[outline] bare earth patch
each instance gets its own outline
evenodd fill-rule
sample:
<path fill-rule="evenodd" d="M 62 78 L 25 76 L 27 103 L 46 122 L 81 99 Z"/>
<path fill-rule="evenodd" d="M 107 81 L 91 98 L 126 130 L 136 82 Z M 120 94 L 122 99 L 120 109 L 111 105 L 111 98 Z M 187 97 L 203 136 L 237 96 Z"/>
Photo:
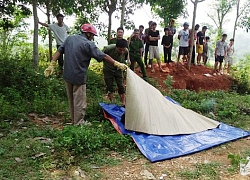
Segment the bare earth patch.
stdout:
<path fill-rule="evenodd" d="M 216 169 L 219 175 L 219 179 L 227 180 L 246 180 L 250 179 L 250 176 L 242 176 L 239 174 L 239 170 L 236 170 L 236 174 L 230 174 L 227 169 L 231 166 L 230 160 L 226 157 L 229 153 L 238 154 L 245 150 L 249 150 L 250 145 L 250 141 L 246 138 L 239 140 L 216 147 L 194 154 L 172 159 L 154 163 L 150 163 L 146 158 L 140 158 L 136 160 L 132 161 L 128 161 L 124 158 L 121 164 L 114 167 L 104 167 L 100 169 L 103 175 L 103 179 L 124 180 L 135 179 L 133 180 L 145 179 L 149 179 L 142 175 L 142 171 L 145 170 L 152 173 L 155 178 L 158 179 L 164 174 L 167 175 L 162 179 L 186 179 L 178 177 L 178 172 L 194 168 L 197 163 L 202 164 L 214 163 L 215 162 L 220 164 L 219 168 Z M 206 179 L 206 177 L 203 178 Z"/>
<path fill-rule="evenodd" d="M 213 73 L 213 69 L 206 66 L 191 66 L 190 70 L 188 70 L 187 64 L 183 65 L 180 64 L 176 65 L 178 64 L 174 62 L 169 64 L 162 63 L 163 70 L 164 69 L 168 71 L 169 72 L 164 73 L 159 71 L 158 66 L 159 65 L 154 65 L 155 67 L 155 72 L 153 73 L 152 74 L 151 69 L 147 68 L 146 70 L 148 78 L 152 78 L 156 79 L 161 87 L 166 88 L 166 85 L 164 84 L 164 80 L 166 80 L 168 75 L 172 76 L 174 81 L 173 86 L 173 88 L 178 89 L 185 89 L 197 91 L 201 90 L 205 91 L 210 90 L 229 90 L 232 84 L 232 79 L 230 76 L 226 75 L 218 75 L 214 76 Z M 139 69 L 136 69 L 136 71 L 140 76 L 140 73 L 138 73 Z"/>

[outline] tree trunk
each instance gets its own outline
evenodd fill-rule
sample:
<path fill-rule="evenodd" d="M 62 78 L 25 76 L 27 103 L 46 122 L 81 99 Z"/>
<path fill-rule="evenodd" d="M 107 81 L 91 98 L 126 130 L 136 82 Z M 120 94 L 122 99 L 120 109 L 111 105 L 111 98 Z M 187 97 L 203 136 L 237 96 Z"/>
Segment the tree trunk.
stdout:
<path fill-rule="evenodd" d="M 195 26 L 196 12 L 197 8 L 198 0 L 195 0 L 194 5 L 193 15 L 192 26 L 191 34 L 190 43 L 190 55 L 188 63 L 188 69 L 190 70 L 192 56 L 194 43 L 194 33 L 195 29 L 194 31 Z"/>
<path fill-rule="evenodd" d="M 127 0 L 121 0 L 121 9 L 122 7 L 121 12 L 121 16 L 120 27 L 123 27 L 124 25 L 125 9 L 126 1 Z"/>
<path fill-rule="evenodd" d="M 50 0 L 47 0 L 46 3 L 46 12 L 48 24 L 51 24 L 50 17 L 51 8 L 50 4 L 51 4 Z M 51 30 L 48 30 L 49 42 L 49 60 L 53 59 L 52 58 L 52 34 Z"/>
<path fill-rule="evenodd" d="M 108 38 L 107 36 L 108 43 L 111 38 L 111 33 L 112 19 L 112 13 L 108 13 L 109 18 L 108 23 Z"/>
<path fill-rule="evenodd" d="M 235 39 L 235 34 L 238 20 L 239 16 L 239 9 L 240 5 L 239 7 L 240 3 L 240 0 L 237 0 L 237 6 L 236 13 L 236 17 L 234 25 L 233 35 L 233 39 Z"/>
<path fill-rule="evenodd" d="M 33 43 L 33 61 L 35 68 L 38 68 L 39 64 L 39 60 L 38 57 L 39 59 L 38 50 L 38 23 L 37 8 L 37 0 L 33 0 L 32 2 L 33 8 L 34 25 Z"/>

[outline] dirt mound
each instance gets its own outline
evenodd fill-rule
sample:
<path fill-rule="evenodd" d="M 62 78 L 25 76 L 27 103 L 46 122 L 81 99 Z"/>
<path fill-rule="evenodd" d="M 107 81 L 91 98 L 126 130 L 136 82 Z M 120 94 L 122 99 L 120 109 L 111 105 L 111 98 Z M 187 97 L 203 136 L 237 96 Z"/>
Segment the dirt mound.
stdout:
<path fill-rule="evenodd" d="M 189 71 L 187 65 L 183 65 L 172 62 L 174 63 L 167 64 L 163 63 L 162 65 L 163 69 L 167 70 L 168 72 L 167 73 L 161 72 L 159 70 L 158 65 L 154 65 L 155 69 L 155 73 L 152 73 L 150 68 L 146 69 L 148 77 L 156 79 L 160 85 L 164 88 L 166 88 L 164 81 L 167 79 L 168 75 L 172 76 L 174 81 L 172 85 L 173 88 L 178 89 L 185 89 L 197 91 L 201 90 L 205 91 L 218 90 L 229 90 L 232 85 L 233 80 L 230 76 L 226 75 L 218 75 L 214 76 L 213 73 L 213 69 L 206 66 L 196 66 L 192 65 L 190 70 Z"/>

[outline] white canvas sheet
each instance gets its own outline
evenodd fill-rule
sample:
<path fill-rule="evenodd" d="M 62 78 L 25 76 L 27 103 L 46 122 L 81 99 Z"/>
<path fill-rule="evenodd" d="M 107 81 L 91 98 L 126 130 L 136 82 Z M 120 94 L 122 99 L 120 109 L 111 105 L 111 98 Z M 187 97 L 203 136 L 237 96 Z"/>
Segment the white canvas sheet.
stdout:
<path fill-rule="evenodd" d="M 189 134 L 204 131 L 208 129 L 216 128 L 220 123 L 211 119 L 201 115 L 193 111 L 172 103 L 163 96 L 160 91 L 145 81 L 132 71 L 133 70 L 127 69 L 126 90 L 126 100 L 125 123 L 125 129 L 151 134 L 160 135 L 168 135 Z"/>

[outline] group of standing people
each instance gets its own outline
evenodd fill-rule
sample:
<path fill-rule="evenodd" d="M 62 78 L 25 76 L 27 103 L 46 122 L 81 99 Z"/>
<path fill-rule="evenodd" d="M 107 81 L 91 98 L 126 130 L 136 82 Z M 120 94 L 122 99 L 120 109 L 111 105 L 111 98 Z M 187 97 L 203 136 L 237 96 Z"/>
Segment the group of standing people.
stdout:
<path fill-rule="evenodd" d="M 179 31 L 178 35 L 179 43 L 179 51 L 177 61 L 178 63 L 181 55 L 183 56 L 183 62 L 187 62 L 190 56 L 190 48 L 191 44 L 190 41 L 190 37 L 192 33 L 193 30 L 194 32 L 194 44 L 192 53 L 191 62 L 194 65 L 202 65 L 201 60 L 202 58 L 203 60 L 203 64 L 206 65 L 208 58 L 208 43 L 210 39 L 210 37 L 205 35 L 207 28 L 208 30 L 207 26 L 203 26 L 201 30 L 202 31 L 198 31 L 200 26 L 196 23 L 194 30 L 190 29 L 189 30 L 189 25 L 186 21 L 183 25 L 183 29 Z M 233 62 L 234 46 L 234 38 L 230 39 L 230 43 L 228 45 L 226 42 L 227 34 L 223 34 L 221 40 L 217 41 L 214 55 L 215 59 L 214 69 L 213 71 L 213 75 L 220 75 L 224 74 L 224 69 L 227 69 L 227 70 L 226 74 L 229 75 L 230 73 L 231 66 Z M 195 50 L 197 54 L 197 60 L 195 64 L 195 61 Z M 222 64 L 225 59 L 225 61 L 224 68 L 222 68 Z"/>
<path fill-rule="evenodd" d="M 128 45 L 126 40 L 122 39 L 117 39 L 116 43 L 105 47 L 103 51 L 99 50 L 93 41 L 97 33 L 96 29 L 93 25 L 89 24 L 83 24 L 80 29 L 82 30 L 80 34 L 68 36 L 67 33 L 67 29 L 63 21 L 63 16 L 60 23 L 60 18 L 57 18 L 58 22 L 54 24 L 55 28 L 53 29 L 48 25 L 44 23 L 38 22 L 42 25 L 47 27 L 53 31 L 55 36 L 59 35 L 60 33 L 64 35 L 65 38 L 62 43 L 58 48 L 51 61 L 49 67 L 45 69 L 44 73 L 46 77 L 52 74 L 56 65 L 57 61 L 62 54 L 64 54 L 63 78 L 64 80 L 68 98 L 69 102 L 70 115 L 72 120 L 72 123 L 76 125 L 86 125 L 90 123 L 84 120 L 87 105 L 86 98 L 86 93 L 87 71 L 90 64 L 91 58 L 95 58 L 99 62 L 104 61 L 104 71 L 105 81 L 107 85 L 107 89 L 111 90 L 110 94 L 112 94 L 113 89 L 113 85 L 110 79 L 110 76 L 115 77 L 116 83 L 122 81 L 122 77 L 121 73 L 129 67 L 122 61 L 126 55 Z M 120 95 L 121 99 L 123 105 L 125 105 L 125 92 L 123 84 L 122 85 L 118 84 L 118 91 Z"/>
<path fill-rule="evenodd" d="M 45 69 L 44 73 L 46 77 L 52 74 L 56 65 L 57 59 L 59 64 L 59 68 L 63 75 L 69 101 L 71 119 L 75 125 L 88 124 L 84 119 L 87 104 L 86 99 L 86 90 L 87 72 L 91 58 L 95 58 L 98 62 L 103 61 L 103 72 L 108 94 L 109 100 L 113 102 L 115 89 L 114 82 L 116 82 L 120 98 L 123 106 L 125 107 L 124 71 L 129 67 L 134 71 L 136 62 L 140 66 L 140 70 L 142 74 L 142 78 L 147 80 L 147 76 L 145 68 L 151 68 L 151 72 L 155 72 L 153 61 L 156 58 L 160 72 L 167 72 L 162 67 L 159 53 L 158 42 L 161 38 L 158 29 L 156 31 L 157 23 L 152 21 L 148 23 L 149 27 L 144 30 L 144 26 L 140 24 L 139 29 L 134 29 L 132 35 L 127 39 L 123 39 L 124 31 L 122 27 L 117 28 L 116 37 L 109 40 L 107 45 L 101 52 L 97 47 L 93 41 L 98 32 L 92 24 L 82 24 L 80 34 L 68 36 L 69 30 L 68 26 L 63 23 L 64 16 L 61 14 L 56 15 L 58 23 L 48 24 L 37 21 L 42 25 L 53 31 L 57 44 L 57 50 L 53 57 L 49 67 Z M 232 55 L 234 51 L 233 46 L 233 39 L 230 40 L 229 46 L 225 43 L 226 35 L 223 33 L 222 40 L 216 43 L 215 56 L 214 74 L 220 71 L 223 60 L 227 56 L 228 67 L 232 64 Z M 174 25 L 174 20 L 171 20 L 169 26 L 164 28 L 164 36 L 162 37 L 161 44 L 163 46 L 164 58 L 164 63 L 169 63 L 173 62 L 171 58 L 173 43 L 173 37 L 176 32 Z M 197 64 L 201 65 L 201 56 L 205 65 L 206 63 L 209 37 L 205 37 L 206 25 L 198 33 L 199 26 L 196 25 L 195 30 L 196 50 L 198 54 L 197 59 Z M 178 58 L 178 62 L 181 55 L 183 55 L 183 61 L 187 60 L 189 54 L 190 40 L 190 32 L 188 23 L 184 23 L 183 28 L 178 34 L 178 38 L 180 42 Z M 194 64 L 194 56 L 191 62 Z M 63 54 L 66 61 L 63 61 Z M 219 70 L 216 69 L 219 63 Z M 149 54 L 149 62 L 148 59 L 148 52 Z M 144 64 L 143 62 L 144 55 Z"/>

